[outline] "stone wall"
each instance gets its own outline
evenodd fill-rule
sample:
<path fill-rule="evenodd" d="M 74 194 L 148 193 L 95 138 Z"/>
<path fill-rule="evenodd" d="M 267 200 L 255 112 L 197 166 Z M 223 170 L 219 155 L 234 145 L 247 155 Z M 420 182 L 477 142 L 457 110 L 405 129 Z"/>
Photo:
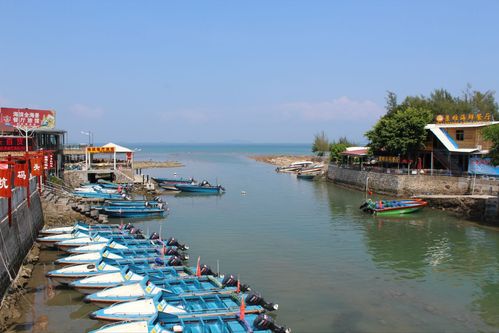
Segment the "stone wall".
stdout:
<path fill-rule="evenodd" d="M 0 199 L 0 299 L 2 298 L 10 284 L 11 278 L 15 278 L 20 268 L 22 263 L 32 246 L 37 236 L 38 232 L 43 227 L 43 215 L 40 197 L 38 191 L 36 191 L 37 185 L 36 178 L 32 178 L 30 182 L 30 190 L 31 196 L 30 208 L 27 207 L 26 192 L 26 188 L 15 188 L 13 192 L 12 201 L 12 225 L 9 227 L 8 218 L 8 199 L 4 198 Z"/>
<path fill-rule="evenodd" d="M 469 177 L 461 177 L 418 175 L 408 175 L 381 173 L 342 168 L 335 165 L 330 165 L 328 169 L 328 180 L 364 191 L 367 183 L 369 189 L 377 193 L 399 196 L 406 196 L 426 194 L 442 194 L 451 195 L 480 194 L 499 195 L 499 181 L 490 179 L 484 179 Z"/>

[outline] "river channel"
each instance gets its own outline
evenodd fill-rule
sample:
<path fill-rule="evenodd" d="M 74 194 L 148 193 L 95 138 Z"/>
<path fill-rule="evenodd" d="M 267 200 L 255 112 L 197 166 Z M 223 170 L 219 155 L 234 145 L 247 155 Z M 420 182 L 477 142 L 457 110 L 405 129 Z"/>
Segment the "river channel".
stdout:
<path fill-rule="evenodd" d="M 358 208 L 364 197 L 363 193 L 342 188 L 329 183 L 304 181 L 291 174 L 277 174 L 272 166 L 249 159 L 248 154 L 269 153 L 302 153 L 303 148 L 238 149 L 237 145 L 229 149 L 188 148 L 171 150 L 167 147 L 144 148 L 136 157 L 144 159 L 181 161 L 186 167 L 171 169 L 153 169 L 146 171 L 153 176 L 170 176 L 175 172 L 180 175 L 222 184 L 228 191 L 220 196 L 170 194 L 162 197 L 169 203 L 170 213 L 166 218 L 135 222 L 143 231 L 161 231 L 164 236 L 171 235 L 190 245 L 191 265 L 201 255 L 201 261 L 216 269 L 218 260 L 221 272 L 237 274 L 255 290 L 261 292 L 266 300 L 280 303 L 274 319 L 297 332 L 499 332 L 499 233 L 497 229 L 482 227 L 451 216 L 444 212 L 428 209 L 406 217 L 376 218 L 361 212 Z M 82 295 L 65 288 L 48 288 L 44 272 L 55 268 L 51 262 L 59 253 L 55 251 L 44 251 L 20 310 L 25 313 L 14 330 L 20 332 L 84 332 L 98 327 L 102 324 L 88 319 L 88 313 L 94 310 L 92 305 L 81 303 Z"/>

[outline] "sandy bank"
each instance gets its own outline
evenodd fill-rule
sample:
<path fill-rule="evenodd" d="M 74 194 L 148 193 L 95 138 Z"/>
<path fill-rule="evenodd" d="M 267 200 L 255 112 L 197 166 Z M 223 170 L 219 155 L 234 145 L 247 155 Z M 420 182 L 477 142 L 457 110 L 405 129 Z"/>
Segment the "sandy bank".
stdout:
<path fill-rule="evenodd" d="M 166 168 L 181 167 L 185 166 L 182 163 L 175 161 L 135 161 L 133 165 L 135 169 L 139 169 L 158 168 Z"/>
<path fill-rule="evenodd" d="M 278 166 L 287 166 L 294 162 L 300 161 L 304 161 L 323 162 L 323 158 L 311 155 L 302 155 L 298 156 L 294 155 L 256 155 L 254 156 L 248 156 L 257 161 L 258 161 Z"/>

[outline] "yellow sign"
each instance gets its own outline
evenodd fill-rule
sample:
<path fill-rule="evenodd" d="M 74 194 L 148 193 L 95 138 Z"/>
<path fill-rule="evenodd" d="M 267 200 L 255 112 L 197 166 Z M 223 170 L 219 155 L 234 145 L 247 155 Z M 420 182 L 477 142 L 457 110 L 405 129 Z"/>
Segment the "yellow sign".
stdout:
<path fill-rule="evenodd" d="M 86 152 L 89 153 L 113 153 L 115 152 L 115 148 L 113 147 L 86 147 Z"/>
<path fill-rule="evenodd" d="M 490 112 L 486 112 L 488 113 L 473 113 L 465 114 L 443 115 L 438 115 L 436 118 L 437 123 L 453 123 L 476 122 L 488 122 L 493 120 Z"/>
<path fill-rule="evenodd" d="M 397 163 L 401 162 L 400 161 L 400 157 L 398 156 L 380 156 L 377 158 L 379 162 Z"/>

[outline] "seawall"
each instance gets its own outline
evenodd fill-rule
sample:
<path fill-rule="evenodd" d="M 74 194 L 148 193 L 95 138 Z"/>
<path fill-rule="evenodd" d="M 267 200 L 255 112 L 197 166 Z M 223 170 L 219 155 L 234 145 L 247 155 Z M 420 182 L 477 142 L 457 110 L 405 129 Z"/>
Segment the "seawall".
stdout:
<path fill-rule="evenodd" d="M 32 247 L 40 229 L 43 227 L 43 214 L 40 196 L 37 190 L 37 179 L 33 177 L 30 181 L 30 207 L 27 206 L 26 193 L 26 188 L 14 188 L 12 195 L 12 225 L 9 227 L 8 214 L 8 199 L 4 198 L 0 199 L 0 300 L 4 296 L 12 280 L 16 277 L 24 259 Z"/>
<path fill-rule="evenodd" d="M 327 180 L 348 187 L 363 191 L 368 189 L 376 194 L 381 194 L 393 196 L 402 196 L 409 197 L 414 196 L 426 198 L 431 207 L 447 210 L 470 220 L 495 224 L 499 224 L 499 203 L 497 199 L 499 192 L 499 180 L 475 179 L 471 177 L 460 177 L 398 174 L 373 172 L 339 167 L 335 165 L 328 166 Z"/>

